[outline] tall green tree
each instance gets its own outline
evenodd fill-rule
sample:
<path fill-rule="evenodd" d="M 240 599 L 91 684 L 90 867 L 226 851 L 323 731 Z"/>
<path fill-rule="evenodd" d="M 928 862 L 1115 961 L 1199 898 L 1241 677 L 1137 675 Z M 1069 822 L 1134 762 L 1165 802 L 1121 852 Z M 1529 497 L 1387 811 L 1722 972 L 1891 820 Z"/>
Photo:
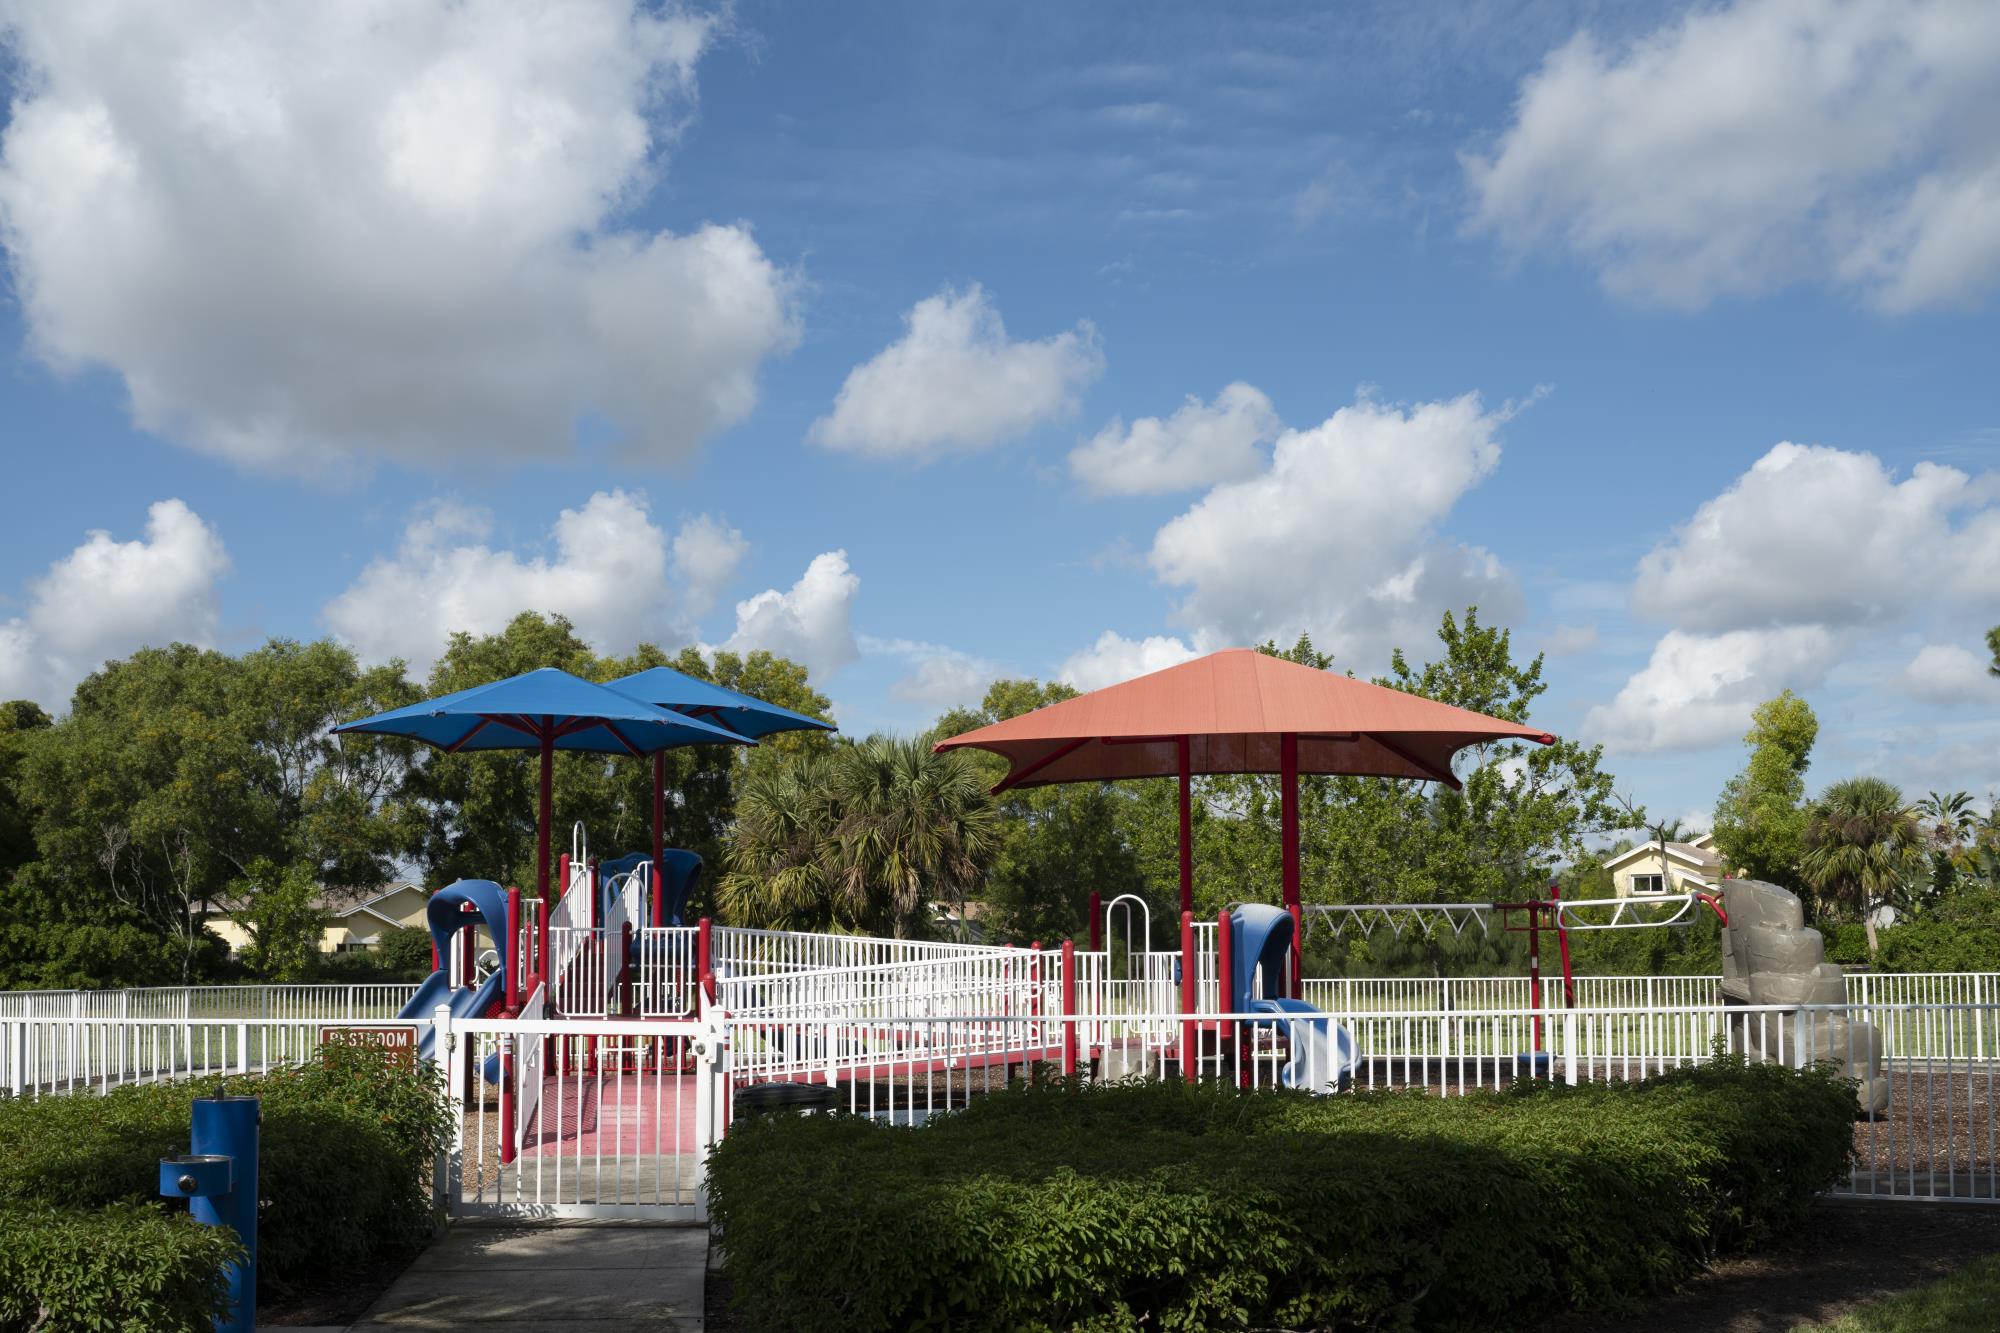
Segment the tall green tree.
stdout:
<path fill-rule="evenodd" d="M 1995 626 L 1987 632 L 1986 641 L 1990 657 L 1989 674 L 2000 677 L 2000 626 Z"/>
<path fill-rule="evenodd" d="M 1857 777 L 1833 783 L 1809 807 L 1800 871 L 1823 906 L 1842 908 L 1859 916 L 1865 926 L 1871 957 L 1880 947 L 1873 915 L 1879 906 L 1896 904 L 1913 880 L 1922 878 L 1925 869 L 1924 838 L 1915 816 L 1895 786 L 1879 778 Z"/>
<path fill-rule="evenodd" d="M 34 844 L 31 814 L 24 806 L 15 782 L 29 741 L 33 734 L 51 726 L 54 720 L 38 705 L 28 699 L 0 703 L 0 891 L 4 889 L 16 870 L 34 858 Z"/>
<path fill-rule="evenodd" d="M 983 893 L 988 912 L 982 923 L 998 938 L 1021 944 L 1077 937 L 1088 933 L 1087 904 L 1093 891 L 1107 902 L 1124 893 L 1138 893 L 1143 887 L 1137 859 L 1120 824 L 1131 794 L 1106 783 L 1074 783 L 1005 791 L 999 799 L 998 845 Z M 940 740 L 1075 697 L 1077 692 L 1065 683 L 1003 678 L 989 687 L 979 708 L 954 710 L 940 719 L 935 731 Z M 1005 775 L 1006 764 L 996 756 L 978 751 L 963 751 L 987 786 L 995 785 Z"/>
<path fill-rule="evenodd" d="M 1336 780 L 1343 804 L 1326 823 L 1330 877 L 1340 900 L 1503 901 L 1541 890 L 1560 865 L 1583 857 L 1591 840 L 1623 819 L 1610 774 L 1602 768 L 1602 748 L 1559 739 L 1549 746 L 1507 740 L 1467 747 L 1453 763 L 1462 789 L 1366 778 Z M 1509 721 L 1526 723 L 1546 687 L 1541 655 L 1524 664 L 1514 661 L 1509 630 L 1480 624 L 1476 608 L 1468 608 L 1462 620 L 1446 612 L 1439 628 L 1442 654 L 1416 669 L 1398 649 L 1381 684 Z"/>
<path fill-rule="evenodd" d="M 1718 801 L 1713 829 L 1717 848 L 1731 873 L 1789 888 L 1800 887 L 1800 867 L 1808 820 L 1804 798 L 1804 778 L 1818 731 L 1818 722 L 1809 704 L 1788 689 L 1753 709 L 1751 727 L 1744 739 L 1751 752 L 1745 769 L 1728 782 Z"/>

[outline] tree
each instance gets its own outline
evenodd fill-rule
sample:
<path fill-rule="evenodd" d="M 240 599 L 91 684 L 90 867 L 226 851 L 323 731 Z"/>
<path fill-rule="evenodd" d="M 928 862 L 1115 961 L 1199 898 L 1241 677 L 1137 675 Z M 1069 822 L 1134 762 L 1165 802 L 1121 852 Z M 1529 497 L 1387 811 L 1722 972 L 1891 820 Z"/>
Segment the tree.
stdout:
<path fill-rule="evenodd" d="M 1896 901 L 1912 879 L 1923 874 L 1923 839 L 1916 819 L 1895 786 L 1878 778 L 1856 777 L 1832 784 L 1809 807 L 1800 871 L 1823 904 L 1838 904 L 1857 912 L 1865 925 L 1871 957 L 1879 947 L 1874 918 L 1876 907 Z"/>
<path fill-rule="evenodd" d="M 1787 689 L 1753 709 L 1752 724 L 1744 739 L 1751 752 L 1746 768 L 1727 783 L 1715 811 L 1714 837 L 1725 864 L 1734 874 L 1791 888 L 1800 887 L 1799 869 L 1807 823 L 1804 801 L 1804 778 L 1819 726 L 1809 704 Z"/>
<path fill-rule="evenodd" d="M 899 938 L 927 920 L 932 901 L 953 901 L 963 924 L 965 904 L 981 881 L 998 843 L 995 810 L 977 766 L 956 752 L 934 753 L 931 734 L 912 738 L 873 737 L 836 755 L 833 771 L 836 798 L 842 807 L 835 895 L 851 905 L 870 904 L 869 915 L 886 914 Z"/>
<path fill-rule="evenodd" d="M 4 887 L 15 871 L 35 857 L 31 815 L 24 805 L 15 784 L 29 738 L 52 725 L 52 719 L 39 705 L 26 699 L 0 703 L 0 889 Z"/>
<path fill-rule="evenodd" d="M 1500 901 L 1538 891 L 1550 881 L 1558 865 L 1581 858 L 1591 838 L 1618 825 L 1621 814 L 1610 775 L 1601 769 L 1602 747 L 1560 740 L 1546 746 L 1519 741 L 1487 742 L 1465 749 L 1453 763 L 1462 789 L 1378 779 L 1340 779 L 1353 798 L 1331 829 L 1339 847 L 1332 859 L 1337 881 L 1350 896 L 1368 900 L 1359 890 L 1373 883 L 1405 901 Z M 1390 676 L 1377 683 L 1509 721 L 1527 723 L 1534 703 L 1546 690 L 1541 655 L 1524 666 L 1513 662 L 1509 631 L 1480 625 L 1476 608 L 1468 608 L 1462 621 L 1445 613 L 1438 633 L 1445 652 L 1417 671 L 1398 649 L 1392 655 Z"/>
<path fill-rule="evenodd" d="M 1018 943 L 1075 937 L 1089 929 L 1085 919 L 1089 894 L 1096 892 L 1107 902 L 1123 893 L 1139 893 L 1145 887 L 1120 820 L 1131 801 L 1131 792 L 1109 783 L 1072 783 L 1007 790 L 998 799 L 998 845 L 984 890 L 987 913 L 983 923 L 999 938 Z M 1062 683 L 1006 678 L 990 685 L 979 709 L 956 709 L 939 719 L 934 733 L 940 738 L 950 737 L 1077 696 L 1077 691 Z M 984 751 L 962 751 L 987 786 L 996 785 L 1006 772 L 1005 761 Z"/>
<path fill-rule="evenodd" d="M 234 661 L 219 653 L 178 643 L 164 649 L 143 649 L 124 661 L 110 663 L 78 685 L 68 716 L 33 737 L 16 784 L 32 809 L 37 857 L 51 872 L 32 881 L 57 893 L 22 907 L 42 920 L 44 935 L 68 923 L 131 922 L 174 944 L 182 982 L 193 978 L 204 937 L 198 909 L 221 896 L 256 857 L 281 854 L 282 828 L 270 796 L 270 761 L 242 729 L 231 724 Z"/>
<path fill-rule="evenodd" d="M 1971 794 L 1962 790 L 1944 795 L 1932 790 L 1915 807 L 1916 813 L 1929 821 L 1931 842 L 1936 846 L 1953 854 L 1961 850 L 1976 828 L 1978 821 Z"/>
<path fill-rule="evenodd" d="M 1987 632 L 1986 641 L 1990 656 L 1989 674 L 2000 677 L 2000 626 L 1995 626 Z"/>
<path fill-rule="evenodd" d="M 257 975 L 274 982 L 298 982 L 311 976 L 318 959 L 322 934 L 330 916 L 319 903 L 319 883 L 309 863 L 297 860 L 283 867 L 261 858 L 243 879 L 238 896 L 247 906 L 231 915 L 252 937 L 244 960 Z"/>
<path fill-rule="evenodd" d="M 728 844 L 719 900 L 728 918 L 739 924 L 808 929 L 836 928 L 904 937 L 929 933 L 933 901 L 964 902 L 981 881 L 997 845 L 996 814 L 977 765 L 959 752 L 932 753 L 930 735 L 910 739 L 876 737 L 823 752 L 803 751 L 746 779 Z"/>

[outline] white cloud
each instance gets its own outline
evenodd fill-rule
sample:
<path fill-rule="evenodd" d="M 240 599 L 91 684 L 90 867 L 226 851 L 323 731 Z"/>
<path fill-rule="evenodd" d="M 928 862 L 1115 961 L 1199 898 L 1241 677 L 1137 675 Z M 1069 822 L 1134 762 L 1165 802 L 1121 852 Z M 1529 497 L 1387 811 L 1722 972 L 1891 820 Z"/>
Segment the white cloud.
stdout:
<path fill-rule="evenodd" d="M 1199 655 L 1200 650 L 1177 636 L 1149 636 L 1135 641 L 1108 629 L 1089 648 L 1072 655 L 1062 663 L 1055 673 L 1056 678 L 1086 692 L 1179 664 Z"/>
<path fill-rule="evenodd" d="M 1128 427 L 1118 418 L 1068 456 L 1071 472 L 1087 489 L 1100 494 L 1140 495 L 1158 494 L 1244 479 L 1261 470 L 1264 460 L 1259 447 L 1276 438 L 1281 424 L 1268 397 L 1248 383 L 1231 382 L 1210 405 L 1191 396 L 1171 417 L 1141 417 Z"/>
<path fill-rule="evenodd" d="M 630 455 L 673 460 L 753 408 L 759 363 L 795 339 L 789 283 L 741 225 L 705 225 L 686 235 L 618 230 L 613 218 L 647 192 L 693 103 L 695 66 L 711 38 L 713 20 L 622 0 L 578 0 L 553 8 L 481 0 L 243 8 L 216 0 L 137 9 L 103 0 L 15 8 L 2 36 L 19 65 L 10 120 L 0 141 L 0 228 L 34 354 L 63 372 L 102 365 L 123 378 L 136 423 L 210 453 L 262 467 L 328 472 L 368 454 L 435 460 L 452 454 L 563 456 L 582 417 L 610 420 Z"/>
<path fill-rule="evenodd" d="M 1546 651 L 1555 656 L 1568 656 L 1584 653 L 1597 646 L 1599 636 L 1597 628 L 1593 623 L 1579 626 L 1557 625 L 1546 637 Z"/>
<path fill-rule="evenodd" d="M 948 453 L 977 451 L 1076 410 L 1079 390 L 1102 374 L 1104 362 L 1095 330 L 1085 321 L 1070 331 L 1036 341 L 1010 341 L 996 307 L 981 286 L 961 292 L 948 289 L 921 301 L 905 316 L 905 336 L 848 374 L 830 414 L 815 422 L 808 438 L 824 446 L 871 457 L 931 461 Z"/>
<path fill-rule="evenodd" d="M 1915 606 L 1954 593 L 1985 599 L 2000 591 L 2000 574 L 1986 558 L 1996 552 L 1993 478 L 1974 479 L 1953 468 L 1921 462 L 1899 482 L 1870 454 L 1784 443 L 1773 447 L 1723 493 L 1702 505 L 1689 522 L 1641 561 L 1633 594 L 1636 609 L 1693 630 L 1713 631 L 1782 623 L 1863 624 L 1899 619 Z M 1967 509 L 1976 510 L 1970 522 L 1955 521 Z"/>
<path fill-rule="evenodd" d="M 1925 645 L 1903 670 L 1901 681 L 1908 692 L 1920 700 L 1946 706 L 1971 704 L 1991 706 L 2000 702 L 2000 681 L 1989 675 L 1987 662 L 1959 644 L 1934 644 Z"/>
<path fill-rule="evenodd" d="M 1186 589 L 1176 617 L 1198 634 L 1241 645 L 1310 632 L 1320 647 L 1360 670 L 1384 663 L 1390 647 L 1430 643 L 1442 610 L 1476 604 L 1502 624 L 1519 608 L 1514 582 L 1491 553 L 1444 539 L 1436 530 L 1462 496 L 1492 472 L 1501 455 L 1495 434 L 1512 409 L 1488 413 L 1475 393 L 1455 399 L 1400 407 L 1362 398 L 1308 431 L 1287 430 L 1277 439 L 1269 467 L 1250 479 L 1217 486 L 1157 532 L 1149 562 L 1163 583 Z"/>
<path fill-rule="evenodd" d="M 977 705 L 997 675 L 991 665 L 972 658 L 950 655 L 935 655 L 919 658 L 909 673 L 891 686 L 890 693 L 896 699 L 940 711 Z"/>
<path fill-rule="evenodd" d="M 413 675 L 422 675 L 442 652 L 452 632 L 496 633 L 523 611 L 568 616 L 580 636 L 599 652 L 623 652 L 669 628 L 673 597 L 668 575 L 668 537 L 651 519 L 644 499 L 620 490 L 593 494 L 581 508 L 562 510 L 551 531 L 554 554 L 526 557 L 487 545 L 492 526 L 489 514 L 441 501 L 408 526 L 396 555 L 377 559 L 323 611 L 327 625 L 369 661 L 405 658 Z"/>
<path fill-rule="evenodd" d="M 1490 157 L 1468 156 L 1465 166 L 1475 198 L 1473 224 L 1521 248 L 1556 237 L 1592 266 L 1612 292 L 1686 307 L 1804 279 L 1853 289 L 1888 311 L 1971 303 L 2000 279 L 2000 122 L 1992 113 L 2000 87 L 2000 9 L 1987 0 L 1739 0 L 1733 4 L 1694 7 L 1666 25 L 1613 48 L 1584 31 L 1550 54 L 1521 87 L 1513 120 Z"/>
<path fill-rule="evenodd" d="M 1838 661 L 1859 660 L 1875 679 L 1891 677 L 1912 696 L 1937 704 L 1978 700 L 1983 667 L 1967 650 L 1934 643 L 1901 668 L 1881 661 L 1885 628 L 1908 622 L 1940 639 L 1946 625 L 1987 624 L 2000 607 L 2000 478 L 1922 462 L 1900 479 L 1871 454 L 1781 442 L 1640 561 L 1630 597 L 1635 611 L 1669 625 L 1647 665 L 1632 676 L 1612 702 L 1591 710 L 1585 728 L 1620 749 L 1690 748 L 1738 739 L 1753 704 L 1783 689 L 1815 686 Z"/>
<path fill-rule="evenodd" d="M 845 550 L 820 553 L 787 592 L 770 588 L 736 604 L 737 628 L 723 646 L 736 653 L 763 649 L 804 664 L 816 681 L 822 681 L 856 658 L 857 646 L 852 627 L 852 609 L 861 581 L 849 568 Z"/>
<path fill-rule="evenodd" d="M 702 514 L 685 521 L 672 542 L 672 561 L 674 572 L 684 586 L 682 601 L 686 612 L 690 617 L 705 614 L 734 577 L 750 546 L 741 532 L 710 515 Z"/>
<path fill-rule="evenodd" d="M 1644 751 L 1692 749 L 1735 741 L 1746 731 L 1755 704 L 1787 688 L 1801 691 L 1817 685 L 1838 656 L 1840 646 L 1832 632 L 1815 624 L 1763 630 L 1737 630 L 1710 635 L 1671 630 L 1659 640 L 1647 665 L 1630 678 L 1610 703 L 1591 708 L 1582 727 L 1587 735 L 1616 749 Z"/>
<path fill-rule="evenodd" d="M 231 567 L 221 537 L 182 501 L 170 498 L 150 505 L 144 539 L 121 542 L 99 529 L 32 584 L 26 614 L 0 622 L 0 698 L 27 697 L 53 708 L 66 702 L 76 682 L 108 660 L 141 647 L 180 641 L 212 646 L 219 616 L 215 584 Z"/>

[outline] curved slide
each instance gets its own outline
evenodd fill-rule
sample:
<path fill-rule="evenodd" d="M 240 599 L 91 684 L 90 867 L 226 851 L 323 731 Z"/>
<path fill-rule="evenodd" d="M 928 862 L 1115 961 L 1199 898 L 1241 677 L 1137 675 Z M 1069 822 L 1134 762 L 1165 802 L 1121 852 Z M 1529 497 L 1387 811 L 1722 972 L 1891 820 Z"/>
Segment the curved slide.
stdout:
<path fill-rule="evenodd" d="M 1271 1022 L 1284 1028 L 1290 1055 L 1279 1076 L 1284 1086 L 1323 1094 L 1342 1091 L 1350 1084 L 1359 1058 L 1353 1036 L 1315 1007 L 1299 999 L 1258 994 L 1260 990 L 1282 988 L 1287 973 L 1285 963 L 1296 925 L 1290 913 L 1266 904 L 1245 904 L 1231 912 L 1232 946 L 1231 1011 L 1274 1015 Z"/>
<path fill-rule="evenodd" d="M 506 890 L 492 881 L 462 880 L 437 891 L 427 902 L 426 918 L 439 959 L 449 961 L 451 935 L 469 925 L 484 925 L 498 947 L 500 965 L 478 986 L 453 985 L 448 965 L 435 970 L 398 1014 L 399 1018 L 430 1018 L 441 1003 L 456 1017 L 486 1018 L 498 1010 L 504 1001 L 510 957 Z M 431 1058 L 434 1034 L 428 1027 L 421 1034 L 418 1047 L 419 1058 Z M 483 1072 L 488 1082 L 498 1081 L 498 1056 L 490 1057 Z"/>

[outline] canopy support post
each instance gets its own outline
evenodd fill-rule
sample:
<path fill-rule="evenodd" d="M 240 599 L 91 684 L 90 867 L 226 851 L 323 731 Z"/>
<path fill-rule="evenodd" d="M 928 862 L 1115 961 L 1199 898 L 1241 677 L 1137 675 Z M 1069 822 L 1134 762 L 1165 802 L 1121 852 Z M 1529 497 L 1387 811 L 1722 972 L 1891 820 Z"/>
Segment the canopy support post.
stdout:
<path fill-rule="evenodd" d="M 1179 873 L 1180 909 L 1183 914 L 1192 913 L 1191 759 L 1191 743 L 1188 735 L 1176 737 L 1179 787 Z"/>
<path fill-rule="evenodd" d="M 664 886 L 665 750 L 654 754 L 653 780 L 652 908 L 650 924 L 656 928 L 668 925 L 664 913 Z"/>
<path fill-rule="evenodd" d="M 1289 994 L 1296 997 L 1302 995 L 1301 870 L 1298 752 L 1298 733 L 1285 731 L 1280 738 L 1281 764 L 1281 824 L 1283 904 L 1295 923 Z"/>
<path fill-rule="evenodd" d="M 552 784 L 554 739 L 551 719 L 545 719 L 540 735 L 537 860 L 537 880 L 538 896 L 545 901 L 550 898 L 550 870 L 552 810 Z"/>

